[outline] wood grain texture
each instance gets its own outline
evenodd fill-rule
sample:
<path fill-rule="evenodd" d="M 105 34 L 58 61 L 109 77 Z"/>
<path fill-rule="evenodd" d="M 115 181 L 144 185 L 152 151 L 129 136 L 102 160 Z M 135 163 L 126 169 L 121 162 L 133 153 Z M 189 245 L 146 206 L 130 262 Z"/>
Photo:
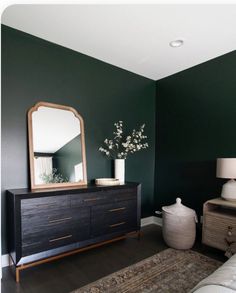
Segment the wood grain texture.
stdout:
<path fill-rule="evenodd" d="M 51 196 L 28 199 L 25 199 L 21 200 L 21 214 L 23 215 L 40 214 L 46 212 L 49 214 L 54 210 L 60 208 L 70 207 L 70 200 L 68 196 L 66 195 L 62 195 L 64 196 Z"/>
<path fill-rule="evenodd" d="M 9 209 L 11 209 L 10 225 L 10 252 L 12 259 L 16 266 L 23 265 L 62 254 L 96 244 L 116 238 L 122 237 L 131 232 L 138 232 L 140 229 L 140 196 L 139 185 L 135 183 L 129 183 L 122 186 L 114 186 L 107 188 L 101 188 L 93 186 L 85 187 L 77 189 L 68 189 L 28 193 L 23 190 L 15 190 L 8 191 Z"/>
<path fill-rule="evenodd" d="M 222 199 L 215 199 L 207 201 L 204 205 L 203 210 L 203 221 L 202 238 L 202 242 L 207 245 L 217 248 L 221 250 L 226 251 L 229 245 L 226 239 L 233 241 L 231 242 L 236 242 L 236 203 L 226 201 Z"/>
<path fill-rule="evenodd" d="M 49 216 L 47 212 L 36 213 L 32 215 L 22 216 L 22 255 L 24 256 L 61 246 L 71 243 L 84 240 L 89 238 L 90 232 L 90 209 L 86 207 L 84 208 L 80 208 L 57 210 L 53 210 Z M 56 238 L 62 238 L 60 241 L 51 241 Z M 63 238 L 67 235 L 71 235 L 71 238 Z"/>
<path fill-rule="evenodd" d="M 104 234 L 111 233 L 114 231 L 120 231 L 133 230 L 138 229 L 136 225 L 137 213 L 137 200 L 128 200 L 126 201 L 121 201 L 113 203 L 102 205 L 93 206 L 91 213 L 91 235 L 96 236 Z M 123 223 L 122 225 L 119 223 Z"/>

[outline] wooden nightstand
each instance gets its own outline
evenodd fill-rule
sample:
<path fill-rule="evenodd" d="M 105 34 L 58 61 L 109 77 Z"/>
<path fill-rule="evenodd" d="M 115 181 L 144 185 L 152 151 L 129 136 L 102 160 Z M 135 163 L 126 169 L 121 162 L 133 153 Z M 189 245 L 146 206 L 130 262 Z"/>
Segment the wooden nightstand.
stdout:
<path fill-rule="evenodd" d="M 236 202 L 228 201 L 221 198 L 217 198 L 205 202 L 203 209 L 203 218 L 202 239 L 202 243 L 219 249 L 225 251 L 228 249 L 230 244 L 236 242 Z"/>

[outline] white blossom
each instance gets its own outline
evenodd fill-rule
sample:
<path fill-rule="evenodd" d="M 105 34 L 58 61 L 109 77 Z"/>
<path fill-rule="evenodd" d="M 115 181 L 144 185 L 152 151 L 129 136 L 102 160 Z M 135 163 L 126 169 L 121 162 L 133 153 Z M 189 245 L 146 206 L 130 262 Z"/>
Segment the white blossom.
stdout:
<path fill-rule="evenodd" d="M 114 137 L 114 139 L 107 139 L 107 137 L 104 141 L 105 146 L 103 147 L 99 147 L 99 151 L 103 153 L 107 156 L 111 158 L 119 158 L 126 159 L 128 155 L 128 154 L 132 154 L 142 149 L 146 149 L 148 147 L 148 143 L 146 142 L 141 142 L 146 139 L 147 139 L 147 136 L 143 135 L 145 124 L 141 125 L 138 131 L 134 129 L 133 128 L 132 134 L 125 137 L 123 137 L 124 132 L 123 127 L 123 121 L 119 121 L 115 123 L 114 122 L 115 129 L 116 128 L 114 132 L 113 131 Z"/>

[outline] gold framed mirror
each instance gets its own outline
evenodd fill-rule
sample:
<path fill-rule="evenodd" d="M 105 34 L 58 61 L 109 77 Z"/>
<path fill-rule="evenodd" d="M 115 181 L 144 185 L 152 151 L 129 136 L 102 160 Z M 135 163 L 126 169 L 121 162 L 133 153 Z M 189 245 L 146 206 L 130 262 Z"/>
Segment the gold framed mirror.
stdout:
<path fill-rule="evenodd" d="M 47 188 L 74 187 L 87 184 L 86 163 L 84 128 L 84 123 L 82 117 L 74 108 L 67 106 L 44 102 L 39 102 L 28 111 L 28 135 L 29 151 L 30 167 L 31 189 Z"/>

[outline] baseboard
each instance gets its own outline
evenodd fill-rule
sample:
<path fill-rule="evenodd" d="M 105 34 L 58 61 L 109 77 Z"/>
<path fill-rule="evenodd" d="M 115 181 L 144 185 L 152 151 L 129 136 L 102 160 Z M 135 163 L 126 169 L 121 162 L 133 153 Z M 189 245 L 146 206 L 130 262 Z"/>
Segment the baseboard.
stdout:
<path fill-rule="evenodd" d="M 151 217 L 142 218 L 141 221 L 141 227 L 143 227 L 148 225 L 153 224 L 157 225 L 162 226 L 162 219 L 158 217 L 154 216 L 149 216 Z"/>
<path fill-rule="evenodd" d="M 153 224 L 155 224 L 159 226 L 162 226 L 162 218 L 153 216 Z"/>
<path fill-rule="evenodd" d="M 9 266 L 9 256 L 10 255 L 6 254 L 1 256 L 3 257 L 1 258 L 2 262 L 2 268 Z M 12 261 L 10 261 L 10 265 L 12 265 Z"/>
<path fill-rule="evenodd" d="M 161 226 L 162 226 L 162 219 L 154 216 L 149 216 L 151 217 L 142 218 L 141 221 L 141 227 L 143 227 L 151 224 L 155 224 Z M 7 254 L 3 255 L 2 256 L 2 268 L 9 266 L 9 255 Z M 12 260 L 10 264 L 10 265 L 12 264 Z"/>

